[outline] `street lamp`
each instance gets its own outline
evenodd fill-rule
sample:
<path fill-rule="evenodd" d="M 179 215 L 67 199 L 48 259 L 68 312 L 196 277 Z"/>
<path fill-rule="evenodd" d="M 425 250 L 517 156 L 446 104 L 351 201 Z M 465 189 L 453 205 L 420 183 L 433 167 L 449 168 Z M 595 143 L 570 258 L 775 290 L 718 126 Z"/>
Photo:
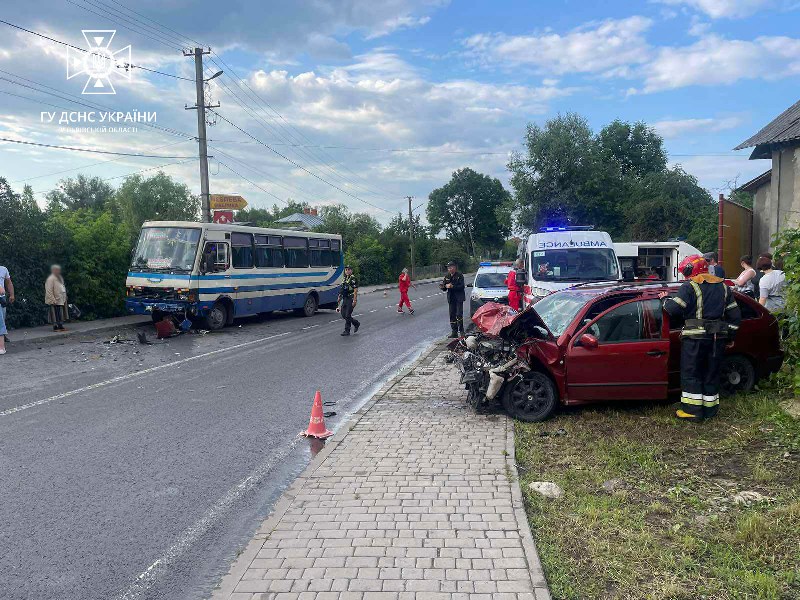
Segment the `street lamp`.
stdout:
<path fill-rule="evenodd" d="M 224 71 L 220 70 L 209 78 L 204 80 L 207 82 L 210 81 L 218 77 L 224 73 L 222 72 Z"/>

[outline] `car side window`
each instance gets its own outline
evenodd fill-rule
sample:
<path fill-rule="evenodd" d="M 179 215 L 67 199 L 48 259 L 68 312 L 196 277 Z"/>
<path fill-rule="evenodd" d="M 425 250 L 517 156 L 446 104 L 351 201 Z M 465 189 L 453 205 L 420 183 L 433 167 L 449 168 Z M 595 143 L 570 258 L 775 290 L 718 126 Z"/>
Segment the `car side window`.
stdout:
<path fill-rule="evenodd" d="M 627 342 L 661 338 L 663 318 L 660 301 L 655 299 L 649 299 L 622 304 L 604 315 L 588 328 L 587 332 L 595 336 L 601 344 Z"/>

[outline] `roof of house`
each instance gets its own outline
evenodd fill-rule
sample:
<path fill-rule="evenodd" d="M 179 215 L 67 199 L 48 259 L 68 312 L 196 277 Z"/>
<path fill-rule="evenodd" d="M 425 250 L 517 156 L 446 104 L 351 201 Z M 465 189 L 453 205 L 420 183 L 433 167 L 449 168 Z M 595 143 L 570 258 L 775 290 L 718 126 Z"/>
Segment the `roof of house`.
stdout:
<path fill-rule="evenodd" d="M 322 225 L 323 219 L 316 215 L 300 213 L 295 213 L 293 214 L 275 221 L 278 223 L 292 224 L 299 223 L 309 229 Z"/>
<path fill-rule="evenodd" d="M 771 176 L 772 170 L 770 169 L 747 182 L 740 186 L 739 186 L 738 190 L 747 192 L 754 193 L 761 187 L 767 183 L 771 181 Z"/>
<path fill-rule="evenodd" d="M 736 147 L 735 150 L 739 150 L 750 147 L 800 140 L 800 100 L 793 105 L 764 127 L 756 134 Z"/>

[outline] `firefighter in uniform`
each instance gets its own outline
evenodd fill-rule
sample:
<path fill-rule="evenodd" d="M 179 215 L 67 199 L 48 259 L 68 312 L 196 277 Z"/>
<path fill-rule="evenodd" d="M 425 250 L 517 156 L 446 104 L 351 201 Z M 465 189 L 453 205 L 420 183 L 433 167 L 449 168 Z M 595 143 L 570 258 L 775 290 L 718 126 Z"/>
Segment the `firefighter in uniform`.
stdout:
<path fill-rule="evenodd" d="M 701 255 L 693 255 L 683 259 L 678 268 L 686 279 L 675 296 L 668 296 L 668 292 L 663 292 L 658 296 L 663 299 L 665 311 L 672 317 L 683 317 L 685 321 L 681 334 L 681 384 L 682 388 L 681 407 L 676 413 L 677 418 L 695 421 L 713 417 L 717 414 L 719 402 L 720 372 L 726 345 L 732 342 L 741 321 L 741 312 L 731 291 L 722 278 L 709 274 L 707 261 Z"/>
<path fill-rule="evenodd" d="M 352 315 L 357 303 L 358 286 L 357 281 L 352 271 L 352 267 L 348 265 L 344 270 L 344 276 L 338 297 L 339 305 L 336 310 L 341 312 L 342 317 L 345 321 L 345 328 L 341 335 L 346 336 L 350 336 L 351 324 L 354 328 L 354 333 L 357 333 L 360 326 L 360 322 L 352 317 Z"/>
<path fill-rule="evenodd" d="M 451 331 L 450 337 L 457 338 L 464 335 L 463 314 L 463 304 L 465 300 L 465 282 L 463 274 L 458 271 L 456 263 L 450 260 L 447 264 L 448 272 L 440 285 L 440 289 L 447 292 L 447 299 L 449 307 L 449 312 Z"/>

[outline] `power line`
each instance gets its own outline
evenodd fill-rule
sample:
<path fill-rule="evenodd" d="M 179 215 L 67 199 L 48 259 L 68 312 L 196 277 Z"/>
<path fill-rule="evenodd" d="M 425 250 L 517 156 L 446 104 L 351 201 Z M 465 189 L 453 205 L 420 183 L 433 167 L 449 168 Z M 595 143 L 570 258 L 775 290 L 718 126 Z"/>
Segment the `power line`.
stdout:
<path fill-rule="evenodd" d="M 44 94 L 82 106 L 96 110 L 101 110 L 112 111 L 112 109 L 95 102 L 87 100 L 73 94 L 59 90 L 53 87 L 27 78 L 12 72 L 0 68 L 0 73 L 4 73 L 22 81 L 20 81 L 16 81 L 6 78 L 0 77 L 0 80 Z M 155 124 L 147 122 L 140 122 L 138 124 L 162 131 L 171 135 L 176 135 L 191 139 L 197 139 L 195 136 L 170 127 L 165 127 Z M 43 104 L 65 110 L 65 107 L 38 101 Z M 26 99 L 31 100 L 33 99 L 23 96 L 17 96 Z M 24 81 L 34 85 L 28 85 L 21 82 Z M 10 95 L 17 95 L 6 92 Z"/>
<path fill-rule="evenodd" d="M 387 213 L 394 214 L 394 211 L 390 211 L 363 199 L 345 190 L 307 169 L 290 158 L 279 152 L 229 120 L 223 115 L 213 109 L 212 112 L 227 123 L 263 146 L 281 158 L 319 180 L 345 194 L 361 202 Z"/>
<path fill-rule="evenodd" d="M 179 156 L 170 156 L 117 152 L 64 146 L 47 144 L 0 137 L 0 141 L 5 142 L 42 147 L 90 153 L 94 153 L 143 158 L 178 159 L 192 159 L 195 157 Z"/>
<path fill-rule="evenodd" d="M 233 173 L 265 193 L 282 202 L 288 205 L 290 203 L 286 200 L 281 198 L 244 176 L 239 173 L 225 163 L 221 161 L 217 160 L 218 163 Z"/>
<path fill-rule="evenodd" d="M 0 18 L 0 23 L 2 23 L 19 30 L 39 37 L 74 49 L 86 53 L 90 53 L 90 51 L 88 50 L 43 34 L 33 30 L 28 29 L 1 19 Z M 126 64 L 126 67 L 131 68 L 137 68 L 152 73 L 187 81 L 193 81 L 195 80 L 183 77 L 134 64 Z M 112 60 L 109 58 L 104 56 L 108 60 Z"/>
<path fill-rule="evenodd" d="M 126 157 L 117 158 L 101 161 L 63 170 L 17 180 L 13 180 L 9 182 L 11 184 L 25 182 L 43 178 L 52 177 L 66 173 L 80 170 L 111 163 L 121 160 Z M 178 140 L 178 141 L 153 148 L 155 150 L 187 142 L 189 140 Z"/>

